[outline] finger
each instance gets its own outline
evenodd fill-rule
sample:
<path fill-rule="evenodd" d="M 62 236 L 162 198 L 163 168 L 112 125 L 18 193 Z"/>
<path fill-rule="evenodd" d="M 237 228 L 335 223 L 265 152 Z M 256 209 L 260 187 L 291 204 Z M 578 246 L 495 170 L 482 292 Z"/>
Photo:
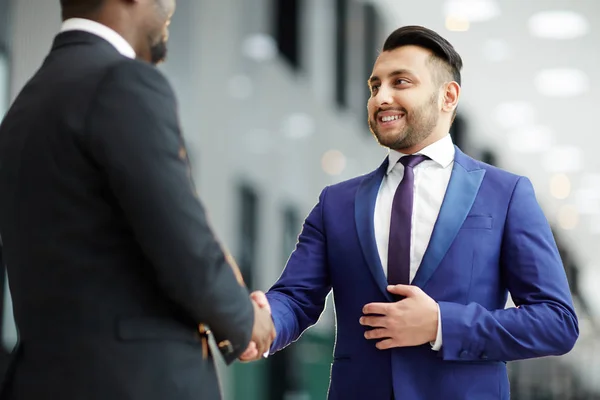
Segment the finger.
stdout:
<path fill-rule="evenodd" d="M 384 339 L 386 340 L 379 341 L 376 345 L 377 348 L 381 350 L 392 349 L 390 348 L 398 347 L 393 339 Z"/>
<path fill-rule="evenodd" d="M 261 357 L 266 353 L 269 352 L 269 347 L 270 346 L 266 345 L 257 350 L 257 359 Z"/>
<path fill-rule="evenodd" d="M 253 341 L 251 341 L 248 346 L 246 350 L 246 352 L 251 351 L 253 351 L 257 349 L 256 343 Z"/>
<path fill-rule="evenodd" d="M 420 289 L 418 287 L 410 285 L 403 285 L 397 284 L 399 285 L 388 285 L 387 289 L 390 293 L 406 297 L 413 297 L 417 295 Z"/>
<path fill-rule="evenodd" d="M 252 361 L 257 359 L 259 355 L 258 351 L 255 349 L 251 349 L 253 350 L 247 350 L 240 356 L 240 360 L 243 361 Z"/>
<path fill-rule="evenodd" d="M 262 354 L 269 350 L 271 342 L 270 337 L 266 336 L 268 337 L 264 337 L 258 342 L 256 347 L 258 354 Z"/>
<path fill-rule="evenodd" d="M 366 314 L 372 314 L 387 315 L 390 304 L 391 303 L 369 303 L 363 307 L 363 313 Z"/>
<path fill-rule="evenodd" d="M 359 319 L 359 323 L 364 326 L 377 327 L 386 327 L 386 317 L 378 316 L 364 316 Z"/>
<path fill-rule="evenodd" d="M 389 330 L 384 328 L 380 328 L 378 329 L 374 329 L 366 331 L 364 335 L 366 339 L 370 340 L 373 339 L 380 339 L 384 338 L 386 339 L 391 338 L 391 334 Z"/>
<path fill-rule="evenodd" d="M 263 306 L 268 305 L 268 301 L 264 292 L 260 291 L 255 291 L 250 294 L 250 297 L 255 301 L 261 306 Z"/>
<path fill-rule="evenodd" d="M 251 299 L 255 301 L 261 308 L 266 308 L 270 313 L 271 311 L 270 306 L 267 298 L 264 292 L 260 291 L 256 291 L 250 294 Z"/>
<path fill-rule="evenodd" d="M 250 353 L 255 350 L 256 350 L 256 343 L 253 341 L 251 341 L 247 347 L 243 354 Z"/>
<path fill-rule="evenodd" d="M 255 341 L 251 341 L 247 348 L 242 354 L 239 358 L 242 360 L 246 360 L 251 359 L 256 356 L 258 352 L 257 349 Z"/>

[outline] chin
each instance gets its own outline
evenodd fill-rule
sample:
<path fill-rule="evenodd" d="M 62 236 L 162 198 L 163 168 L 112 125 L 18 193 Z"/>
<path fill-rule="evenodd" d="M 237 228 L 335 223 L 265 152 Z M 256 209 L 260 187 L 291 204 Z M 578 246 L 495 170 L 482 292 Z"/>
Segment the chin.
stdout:
<path fill-rule="evenodd" d="M 405 136 L 402 135 L 402 133 L 393 133 L 383 134 L 377 133 L 376 137 L 380 145 L 396 150 L 404 147 L 400 145 L 402 145 L 405 140 Z"/>

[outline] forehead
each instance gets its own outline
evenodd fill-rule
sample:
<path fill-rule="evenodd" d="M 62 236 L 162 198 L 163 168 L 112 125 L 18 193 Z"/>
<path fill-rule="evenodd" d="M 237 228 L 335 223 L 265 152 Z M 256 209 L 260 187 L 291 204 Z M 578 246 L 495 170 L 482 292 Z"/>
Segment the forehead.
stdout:
<path fill-rule="evenodd" d="M 431 51 L 421 47 L 409 45 L 411 46 L 403 46 L 393 50 L 382 52 L 378 57 L 374 65 L 372 76 L 376 76 L 382 79 L 392 71 L 403 70 L 407 70 L 412 72 L 422 78 L 430 75 L 429 59 L 432 54 Z"/>

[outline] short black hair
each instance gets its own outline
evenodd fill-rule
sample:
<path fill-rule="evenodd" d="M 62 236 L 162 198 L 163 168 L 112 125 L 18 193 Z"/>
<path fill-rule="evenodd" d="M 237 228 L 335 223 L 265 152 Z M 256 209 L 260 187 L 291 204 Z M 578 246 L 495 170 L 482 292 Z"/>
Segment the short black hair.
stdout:
<path fill-rule="evenodd" d="M 64 19 L 71 17 L 88 15 L 100 9 L 100 7 L 104 4 L 104 0 L 60 0 L 62 11 L 63 20 Z"/>
<path fill-rule="evenodd" d="M 383 47 L 383 51 L 391 51 L 400 47 L 412 45 L 424 48 L 429 50 L 433 53 L 431 62 L 440 63 L 441 66 L 445 68 L 455 82 L 456 81 L 460 86 L 461 82 L 461 71 L 463 64 L 461 57 L 450 43 L 436 32 L 427 28 L 420 26 L 404 26 L 399 28 L 390 34 L 384 43 Z"/>

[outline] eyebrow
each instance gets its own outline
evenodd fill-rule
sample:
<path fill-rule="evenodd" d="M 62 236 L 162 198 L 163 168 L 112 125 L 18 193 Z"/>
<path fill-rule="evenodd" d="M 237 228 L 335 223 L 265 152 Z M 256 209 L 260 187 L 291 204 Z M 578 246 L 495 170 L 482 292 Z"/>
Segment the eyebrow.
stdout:
<path fill-rule="evenodd" d="M 388 78 L 391 78 L 395 76 L 402 75 L 409 75 L 413 77 L 415 76 L 410 70 L 406 69 L 400 69 L 392 72 L 388 74 Z M 370 85 L 372 85 L 375 81 L 379 81 L 381 79 L 377 76 L 373 76 L 369 78 L 368 83 Z"/>

